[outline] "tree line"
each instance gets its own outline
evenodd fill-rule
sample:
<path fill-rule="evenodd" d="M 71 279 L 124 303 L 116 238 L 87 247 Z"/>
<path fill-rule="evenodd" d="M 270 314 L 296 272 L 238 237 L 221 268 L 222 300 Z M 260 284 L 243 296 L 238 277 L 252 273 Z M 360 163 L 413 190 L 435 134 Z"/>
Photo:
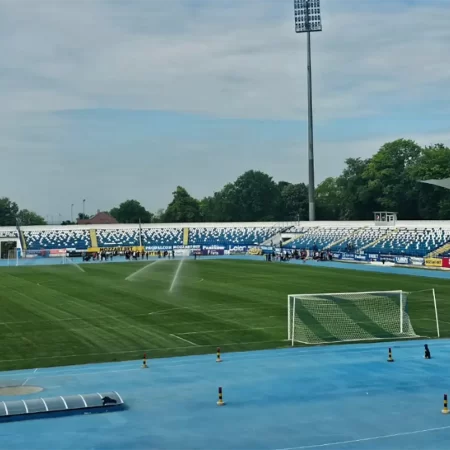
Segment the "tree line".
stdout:
<path fill-rule="evenodd" d="M 420 180 L 450 178 L 450 149 L 442 144 L 423 147 L 411 140 L 401 139 L 384 144 L 371 158 L 348 158 L 341 174 L 336 177 L 328 177 L 316 187 L 316 220 L 371 220 L 375 211 L 387 211 L 396 212 L 401 220 L 441 220 L 450 219 L 450 191 L 442 188 L 419 182 Z M 304 183 L 276 182 L 271 176 L 260 171 L 249 170 L 210 196 L 200 199 L 193 198 L 184 187 L 178 186 L 173 193 L 173 199 L 166 208 L 153 213 L 149 211 L 137 200 L 126 200 L 108 212 L 121 223 L 175 223 L 186 222 L 301 221 L 308 220 L 308 186 Z M 43 217 L 29 210 L 20 210 L 17 204 L 6 198 L 0 198 L 0 226 L 15 225 L 17 220 L 22 225 L 40 225 L 46 223 Z M 88 218 L 81 213 L 78 218 Z"/>
<path fill-rule="evenodd" d="M 45 225 L 46 223 L 45 219 L 39 215 L 27 209 L 20 209 L 17 203 L 13 201 L 6 197 L 2 197 L 0 200 L 0 226 L 16 226 L 17 224 L 22 225 Z"/>
<path fill-rule="evenodd" d="M 450 219 L 450 190 L 418 182 L 422 180 L 450 178 L 450 149 L 442 144 L 423 147 L 411 140 L 401 139 L 384 144 L 371 158 L 348 158 L 340 176 L 327 178 L 316 187 L 316 220 L 372 220 L 374 211 L 396 212 L 401 220 L 441 220 Z M 110 213 L 121 222 L 136 222 L 140 216 L 142 222 L 200 222 L 285 221 L 308 220 L 308 187 L 305 183 L 276 182 L 269 175 L 259 171 L 250 170 L 212 195 L 199 200 L 192 197 L 185 188 L 178 186 L 173 193 L 173 198 L 167 208 L 155 214 L 150 213 L 135 200 L 124 202 Z"/>

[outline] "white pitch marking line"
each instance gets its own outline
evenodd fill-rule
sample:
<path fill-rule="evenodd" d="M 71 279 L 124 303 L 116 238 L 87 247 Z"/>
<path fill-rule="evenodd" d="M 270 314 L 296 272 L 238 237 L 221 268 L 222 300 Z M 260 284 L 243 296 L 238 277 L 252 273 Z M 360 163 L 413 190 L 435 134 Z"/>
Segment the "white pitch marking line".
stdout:
<path fill-rule="evenodd" d="M 425 320 L 430 321 L 435 323 L 437 321 L 434 319 L 425 318 L 420 320 Z M 443 323 L 448 324 L 450 325 L 450 322 L 448 321 L 443 320 L 439 319 L 439 323 Z"/>
<path fill-rule="evenodd" d="M 175 307 L 173 308 L 160 310 L 152 312 L 150 312 L 146 315 L 164 314 L 164 313 L 176 310 L 181 310 L 186 308 Z"/>
<path fill-rule="evenodd" d="M 178 339 L 188 343 L 194 346 L 199 346 L 195 343 L 193 343 L 193 342 L 176 335 L 177 334 L 170 334 L 170 336 L 172 336 Z"/>
<path fill-rule="evenodd" d="M 121 315 L 100 315 L 98 316 L 93 316 L 88 318 L 80 317 L 75 317 L 59 319 L 48 319 L 38 320 L 38 322 L 55 322 L 78 321 L 86 321 L 90 319 L 94 320 L 110 318 L 117 319 L 121 319 L 125 316 Z M 178 310 L 188 310 L 198 312 L 202 312 L 202 309 L 196 309 L 188 307 L 175 307 L 173 308 L 137 314 L 130 316 L 131 317 L 140 317 L 148 315 L 164 314 L 167 312 Z M 231 308 L 221 309 L 219 308 L 206 311 L 207 313 L 243 311 L 250 310 L 248 311 L 253 311 L 255 307 L 248 307 L 246 308 Z M 14 321 L 10 322 L 0 322 L 0 325 L 5 325 L 3 326 L 12 325 L 34 323 L 33 321 Z"/>
<path fill-rule="evenodd" d="M 321 444 L 312 445 L 277 449 L 275 450 L 302 450 L 319 448 L 328 447 L 339 445 L 343 445 L 361 442 L 373 441 L 374 440 L 387 439 L 396 437 L 407 436 L 426 433 L 430 432 L 439 431 L 450 429 L 450 425 L 448 426 L 420 430 L 384 435 L 358 439 L 336 442 L 332 442 Z"/>
<path fill-rule="evenodd" d="M 39 368 L 34 369 L 33 373 L 35 373 L 39 370 L 38 369 Z"/>
<path fill-rule="evenodd" d="M 27 378 L 22 384 L 22 386 L 25 386 L 26 384 L 30 379 L 31 378 Z"/>
<path fill-rule="evenodd" d="M 285 328 L 284 324 L 279 326 L 265 327 L 247 328 L 233 329 L 221 330 L 223 329 L 217 330 L 210 330 L 204 331 L 188 332 L 178 333 L 178 336 L 186 335 L 203 334 L 222 332 L 246 331 L 275 329 L 284 328 Z"/>

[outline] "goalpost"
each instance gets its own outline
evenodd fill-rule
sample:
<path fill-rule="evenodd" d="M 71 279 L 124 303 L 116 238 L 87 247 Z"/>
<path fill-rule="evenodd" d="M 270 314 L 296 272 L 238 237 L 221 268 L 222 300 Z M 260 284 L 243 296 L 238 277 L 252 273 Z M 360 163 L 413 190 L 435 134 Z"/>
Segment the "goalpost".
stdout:
<path fill-rule="evenodd" d="M 19 266 L 19 252 L 17 248 L 13 249 L 8 250 L 8 266 Z"/>
<path fill-rule="evenodd" d="M 298 294 L 288 295 L 288 339 L 294 346 L 296 342 L 306 344 L 320 344 L 338 342 L 366 341 L 384 339 L 415 338 L 420 337 L 413 328 L 408 311 L 408 299 L 414 292 L 397 291 L 380 291 L 341 293 L 309 294 Z M 424 319 L 436 323 L 437 338 L 440 336 L 436 297 L 434 288 L 421 291 L 420 303 L 430 304 L 429 318 Z M 431 312 L 434 303 L 434 315 Z"/>

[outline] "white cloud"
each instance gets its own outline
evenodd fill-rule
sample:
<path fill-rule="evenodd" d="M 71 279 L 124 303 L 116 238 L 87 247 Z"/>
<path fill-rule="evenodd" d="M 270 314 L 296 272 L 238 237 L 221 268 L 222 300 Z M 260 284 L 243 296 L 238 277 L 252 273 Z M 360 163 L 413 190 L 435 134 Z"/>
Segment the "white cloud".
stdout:
<path fill-rule="evenodd" d="M 105 132 L 98 143 L 92 144 L 92 129 L 56 115 L 55 111 L 103 108 L 159 110 L 201 113 L 216 117 L 306 120 L 306 37 L 294 34 L 292 0 L 217 0 L 212 1 L 162 0 L 111 1 L 105 0 L 0 0 L 0 156 L 15 168 L 0 180 L 1 191 L 33 210 L 62 212 L 77 197 L 87 197 L 94 191 L 100 208 L 109 207 L 139 191 L 145 204 L 152 209 L 165 205 L 175 184 L 186 185 L 195 195 L 206 195 L 248 168 L 259 168 L 273 174 L 276 179 L 305 180 L 306 146 L 303 123 L 298 142 L 265 142 L 242 125 L 242 133 L 236 130 L 231 143 L 208 141 L 204 137 L 185 139 L 174 132 L 173 139 L 130 141 L 123 161 L 106 157 L 115 137 Z M 400 0 L 381 3 L 390 7 L 388 13 L 372 0 L 322 0 L 324 31 L 313 35 L 313 78 L 315 120 L 343 119 L 374 115 L 381 117 L 400 107 L 421 118 L 422 105 L 434 105 L 435 116 L 449 114 L 450 90 L 450 61 L 448 57 L 450 37 L 450 3 L 435 1 L 410 7 Z M 339 173 L 345 158 L 352 156 L 370 156 L 386 141 L 397 138 L 387 131 L 376 138 L 354 139 L 350 128 L 345 142 L 330 134 L 317 136 L 316 149 L 317 180 Z M 418 127 L 418 143 L 450 142 L 448 136 L 432 135 Z M 215 170 L 196 177 L 199 161 L 213 162 Z M 113 181 L 118 170 L 121 174 L 122 184 Z M 245 136 L 248 142 L 240 144 L 240 136 Z M 28 183 L 18 182 L 17 173 Z"/>
<path fill-rule="evenodd" d="M 20 111 L 40 111 L 86 107 L 114 107 L 192 111 L 234 117 L 303 118 L 306 110 L 305 36 L 296 36 L 293 30 L 292 1 L 247 1 L 239 2 L 215 0 L 213 8 L 208 1 L 193 11 L 181 0 L 122 3 L 98 0 L 90 2 L 60 1 L 35 2 L 18 0 L 6 2 L 0 24 L 4 29 L 0 47 L 0 54 L 7 56 L 1 64 L 25 75 L 17 89 L 5 93 L 8 107 Z M 378 95 L 392 96 L 392 102 L 417 100 L 450 82 L 450 60 L 446 57 L 450 40 L 450 7 L 441 2 L 431 6 L 394 8 L 390 14 L 370 1 L 365 8 L 353 9 L 352 2 L 323 1 L 324 32 L 313 34 L 313 65 L 315 108 L 319 118 L 358 116 L 380 110 Z M 37 77 L 54 84 L 51 89 L 32 82 Z M 280 12 L 274 17 L 275 6 Z M 447 100 L 450 94 L 443 92 Z"/>

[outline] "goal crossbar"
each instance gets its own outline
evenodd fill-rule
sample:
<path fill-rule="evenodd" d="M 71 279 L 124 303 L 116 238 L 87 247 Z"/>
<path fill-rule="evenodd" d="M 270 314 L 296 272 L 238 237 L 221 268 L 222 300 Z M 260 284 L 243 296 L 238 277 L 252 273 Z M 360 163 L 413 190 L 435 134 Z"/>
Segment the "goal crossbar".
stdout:
<path fill-rule="evenodd" d="M 401 290 L 389 290 L 387 291 L 375 291 L 355 292 L 351 292 L 329 293 L 316 293 L 304 294 L 306 293 L 300 294 L 289 294 L 288 297 L 312 297 L 317 296 L 315 297 L 324 296 L 334 296 L 339 295 L 341 296 L 358 294 L 365 295 L 369 294 L 392 293 L 408 293 L 408 292 Z"/>

